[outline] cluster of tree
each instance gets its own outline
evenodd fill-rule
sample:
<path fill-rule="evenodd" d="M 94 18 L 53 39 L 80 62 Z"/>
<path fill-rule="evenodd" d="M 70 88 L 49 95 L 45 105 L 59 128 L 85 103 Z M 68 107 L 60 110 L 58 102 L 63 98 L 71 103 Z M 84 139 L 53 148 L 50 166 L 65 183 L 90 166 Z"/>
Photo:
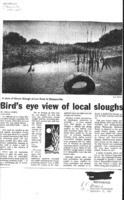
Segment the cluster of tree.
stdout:
<path fill-rule="evenodd" d="M 104 35 L 98 40 L 100 41 L 95 42 L 81 43 L 77 43 L 75 44 L 81 46 L 86 47 L 92 47 L 107 46 L 118 45 L 122 44 L 122 28 L 121 30 L 115 29 Z M 31 45 L 39 45 L 41 44 L 39 40 L 35 39 L 32 39 L 28 41 L 27 42 L 26 38 L 25 38 L 16 32 L 9 32 L 8 34 L 4 34 L 3 37 L 3 42 L 13 45 L 22 45 L 26 44 Z M 54 43 L 44 42 L 43 45 L 48 45 L 52 44 L 56 45 L 58 44 Z"/>
<path fill-rule="evenodd" d="M 43 42 L 42 45 L 47 45 L 45 46 L 49 45 L 53 45 L 55 46 L 62 45 L 54 42 L 50 43 L 52 42 Z"/>
<path fill-rule="evenodd" d="M 17 45 L 26 44 L 26 38 L 22 37 L 22 36 L 15 32 L 11 32 L 9 33 L 4 35 L 3 38 L 3 42 L 5 42 L 12 45 Z"/>
<path fill-rule="evenodd" d="M 39 40 L 35 39 L 30 39 L 32 40 L 27 41 L 27 44 L 34 45 L 40 45 L 41 44 Z"/>
<path fill-rule="evenodd" d="M 79 45 L 83 47 L 102 47 L 106 46 L 121 45 L 122 43 L 122 28 L 121 30 L 117 29 L 113 30 L 108 33 L 103 35 L 99 40 L 100 41 L 94 42 L 76 43 L 74 44 Z"/>
<path fill-rule="evenodd" d="M 102 45 L 107 46 L 114 45 L 118 45 L 122 44 L 122 29 L 120 30 L 116 29 L 114 30 L 113 30 L 108 33 L 104 35 L 99 39 L 99 43 Z"/>
<path fill-rule="evenodd" d="M 16 32 L 9 32 L 8 34 L 4 34 L 3 37 L 3 42 L 6 43 L 13 45 L 22 45 L 26 44 L 33 45 L 40 45 L 41 44 L 40 41 L 39 41 L 36 39 L 32 39 L 28 41 L 25 39 L 27 38 L 25 38 Z"/>
<path fill-rule="evenodd" d="M 95 48 L 95 47 L 99 47 L 99 42 L 87 42 L 83 43 L 75 43 L 76 45 L 81 46 L 86 48 L 90 47 Z"/>

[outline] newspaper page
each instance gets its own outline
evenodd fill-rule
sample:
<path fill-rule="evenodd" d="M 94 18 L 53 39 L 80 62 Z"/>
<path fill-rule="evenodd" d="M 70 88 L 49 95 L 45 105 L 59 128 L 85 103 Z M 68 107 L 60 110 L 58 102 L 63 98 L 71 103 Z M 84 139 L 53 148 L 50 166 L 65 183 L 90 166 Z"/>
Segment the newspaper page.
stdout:
<path fill-rule="evenodd" d="M 103 200 L 122 199 L 122 112 L 123 108 L 122 103 L 122 75 L 123 71 L 122 60 L 122 0 L 107 0 L 101 1 L 95 0 L 59 1 L 55 0 L 49 1 L 43 1 L 1 0 L 1 7 L 0 34 L 0 77 L 1 84 L 0 99 L 0 198 L 2 200 L 39 200 L 43 199 L 48 200 L 52 199 L 56 200 L 61 199 L 95 200 L 99 199 Z"/>

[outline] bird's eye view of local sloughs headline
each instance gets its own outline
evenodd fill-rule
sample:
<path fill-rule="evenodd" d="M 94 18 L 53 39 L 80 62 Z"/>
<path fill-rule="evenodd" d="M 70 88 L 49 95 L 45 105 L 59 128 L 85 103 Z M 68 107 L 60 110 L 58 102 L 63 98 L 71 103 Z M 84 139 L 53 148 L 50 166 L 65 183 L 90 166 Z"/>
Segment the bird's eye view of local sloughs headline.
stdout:
<path fill-rule="evenodd" d="M 84 22 L 52 21 L 3 21 L 3 58 L 2 81 L 2 93 L 39 94 L 77 94 L 100 95 L 122 95 L 122 23 L 96 22 Z"/>

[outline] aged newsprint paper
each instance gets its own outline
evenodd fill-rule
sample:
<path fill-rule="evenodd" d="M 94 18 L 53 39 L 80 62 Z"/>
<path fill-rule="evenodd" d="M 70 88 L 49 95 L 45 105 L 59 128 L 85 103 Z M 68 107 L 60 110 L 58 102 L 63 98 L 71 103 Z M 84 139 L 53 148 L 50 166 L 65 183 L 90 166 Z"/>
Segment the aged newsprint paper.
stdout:
<path fill-rule="evenodd" d="M 122 0 L 65 0 L 61 1 L 53 0 L 37 0 L 33 1 L 25 0 L 1 0 L 0 5 L 0 118 L 0 200 L 68 200 L 68 199 L 75 200 L 122 200 L 122 112 L 123 108 L 122 101 L 122 76 L 123 72 L 122 57 Z"/>

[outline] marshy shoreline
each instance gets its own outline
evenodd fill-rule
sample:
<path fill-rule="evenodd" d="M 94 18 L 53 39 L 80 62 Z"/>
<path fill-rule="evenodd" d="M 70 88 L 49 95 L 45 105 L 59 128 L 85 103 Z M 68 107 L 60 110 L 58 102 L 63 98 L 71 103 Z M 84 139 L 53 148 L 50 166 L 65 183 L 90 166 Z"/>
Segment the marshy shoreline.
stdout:
<path fill-rule="evenodd" d="M 69 56 L 70 55 L 74 56 L 75 62 L 76 62 L 77 58 L 75 59 L 78 55 L 82 55 L 93 54 L 93 57 L 96 53 L 98 55 L 102 54 L 103 58 L 110 57 L 115 57 L 122 56 L 122 45 L 108 46 L 101 48 L 103 47 L 84 47 L 80 45 L 74 44 L 50 44 L 30 45 L 15 45 L 13 46 L 9 44 L 5 43 L 3 45 L 3 69 L 8 68 L 10 68 L 18 66 L 22 67 L 23 66 L 31 64 L 36 64 L 42 62 L 46 62 L 50 63 L 52 62 L 56 63 L 61 62 L 61 58 L 66 60 Z"/>

